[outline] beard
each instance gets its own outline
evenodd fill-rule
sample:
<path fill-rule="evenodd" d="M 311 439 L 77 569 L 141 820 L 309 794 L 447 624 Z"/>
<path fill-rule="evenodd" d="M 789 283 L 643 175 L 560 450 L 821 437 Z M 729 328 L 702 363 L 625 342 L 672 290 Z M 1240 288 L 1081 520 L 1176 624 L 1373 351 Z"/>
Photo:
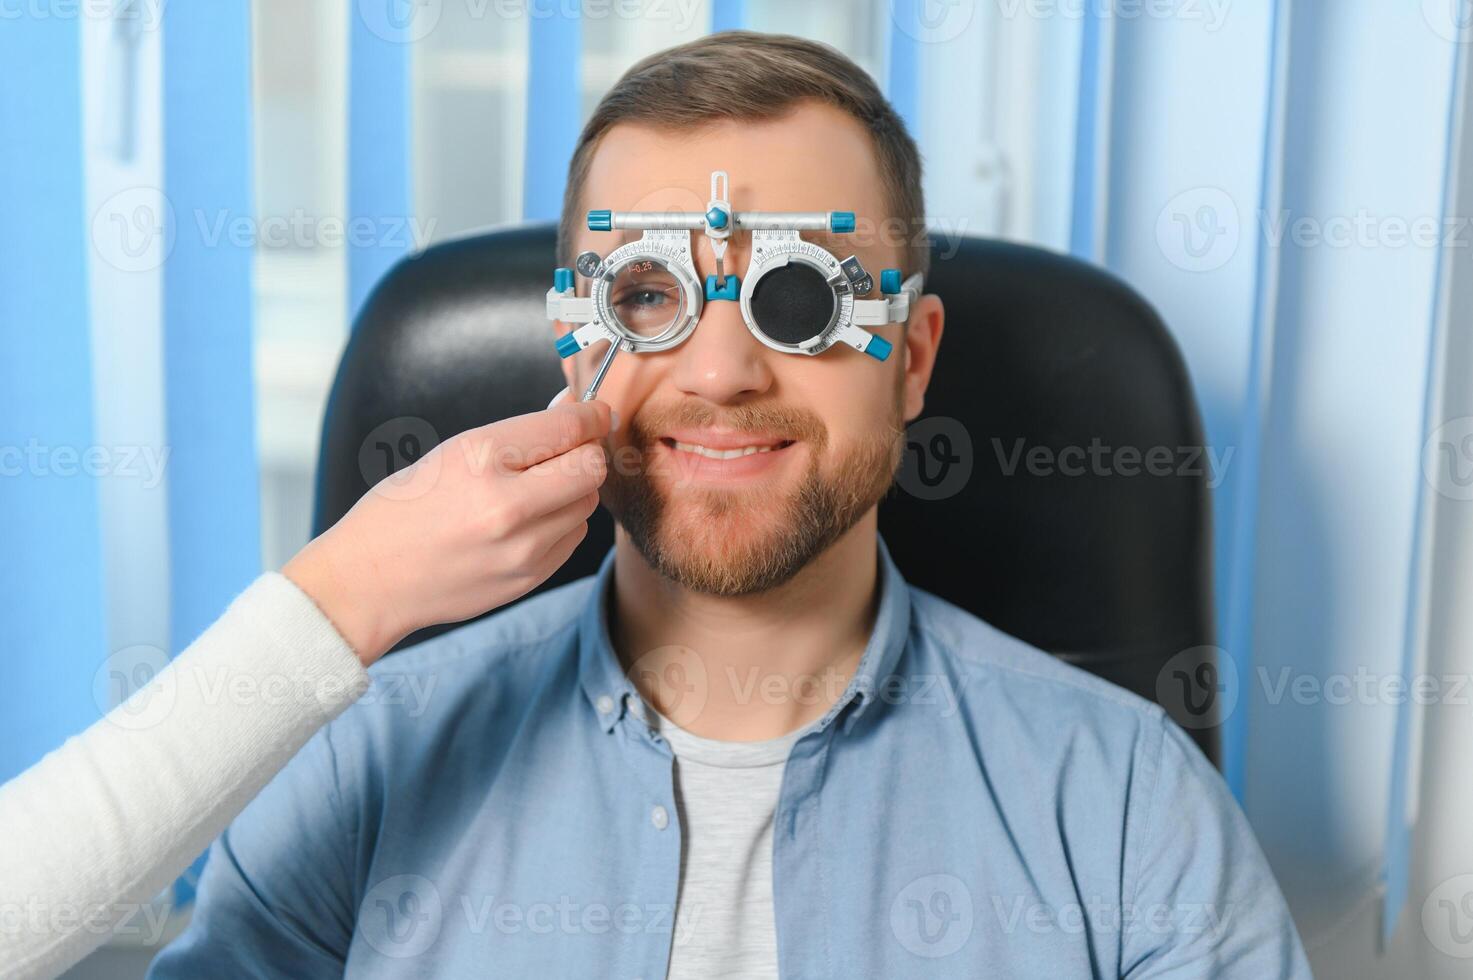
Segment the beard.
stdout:
<path fill-rule="evenodd" d="M 887 493 L 893 482 L 903 449 L 902 386 L 897 384 L 888 422 L 828 465 L 828 430 L 813 412 L 776 405 L 750 405 L 721 410 L 696 402 L 641 410 L 629 423 L 629 444 L 636 458 L 634 466 L 611 465 L 604 486 L 604 502 L 646 561 L 663 577 L 693 592 L 725 597 L 759 594 L 783 585 L 857 523 Z M 710 488 L 677 485 L 667 492 L 659 486 L 647 464 L 662 432 L 681 426 L 696 427 L 717 424 L 748 432 L 781 433 L 807 448 L 810 458 L 795 488 L 780 496 L 769 486 Z"/>

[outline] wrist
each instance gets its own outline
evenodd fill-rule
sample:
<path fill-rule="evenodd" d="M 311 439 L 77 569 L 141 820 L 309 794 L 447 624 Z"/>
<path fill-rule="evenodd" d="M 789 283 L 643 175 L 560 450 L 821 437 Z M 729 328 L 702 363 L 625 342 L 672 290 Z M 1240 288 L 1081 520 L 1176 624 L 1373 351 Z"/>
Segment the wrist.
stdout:
<path fill-rule="evenodd" d="M 376 661 L 399 639 L 386 619 L 386 604 L 366 593 L 362 585 L 349 582 L 341 572 L 341 566 L 326 551 L 327 542 L 320 538 L 312 542 L 284 565 L 281 572 L 309 597 L 335 628 L 366 668 Z"/>

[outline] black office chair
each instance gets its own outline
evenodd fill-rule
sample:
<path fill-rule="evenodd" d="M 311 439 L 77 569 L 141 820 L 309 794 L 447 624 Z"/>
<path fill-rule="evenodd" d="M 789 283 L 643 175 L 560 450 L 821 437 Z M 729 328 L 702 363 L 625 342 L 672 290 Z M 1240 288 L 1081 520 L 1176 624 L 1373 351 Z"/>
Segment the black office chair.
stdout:
<path fill-rule="evenodd" d="M 944 299 L 946 328 L 923 417 L 912 425 L 896 490 L 881 504 L 880 530 L 905 578 L 1013 635 L 1165 706 L 1217 762 L 1208 474 L 1189 448 L 1204 446 L 1197 406 L 1179 350 L 1156 313 L 1137 293 L 1105 271 L 1049 251 L 998 241 L 963 239 L 959 246 L 936 244 L 927 289 Z M 509 228 L 439 244 L 400 262 L 378 285 L 359 316 L 330 394 L 321 443 L 314 534 L 335 523 L 378 479 L 417 458 L 442 439 L 473 426 L 543 408 L 563 383 L 543 306 L 554 263 L 555 228 L 550 224 Z M 583 545 L 543 589 L 593 573 L 612 542 L 612 520 L 600 509 Z"/>

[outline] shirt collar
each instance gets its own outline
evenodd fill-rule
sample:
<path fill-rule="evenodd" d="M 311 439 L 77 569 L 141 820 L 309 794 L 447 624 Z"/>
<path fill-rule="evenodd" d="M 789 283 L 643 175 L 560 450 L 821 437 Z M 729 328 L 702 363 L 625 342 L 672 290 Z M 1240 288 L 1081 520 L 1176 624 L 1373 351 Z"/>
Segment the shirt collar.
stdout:
<path fill-rule="evenodd" d="M 844 726 L 844 731 L 869 708 L 881 683 L 892 673 L 906 643 L 910 625 L 911 606 L 908 586 L 895 565 L 882 538 L 877 537 L 879 606 L 873 630 L 856 670 L 847 687 L 815 727 L 823 731 L 854 701 L 854 708 Z M 634 687 L 622 669 L 614 651 L 608 627 L 607 603 L 612 582 L 615 551 L 611 549 L 600 566 L 579 620 L 579 673 L 581 687 L 603 730 L 609 733 L 633 704 L 635 712 L 644 708 Z"/>

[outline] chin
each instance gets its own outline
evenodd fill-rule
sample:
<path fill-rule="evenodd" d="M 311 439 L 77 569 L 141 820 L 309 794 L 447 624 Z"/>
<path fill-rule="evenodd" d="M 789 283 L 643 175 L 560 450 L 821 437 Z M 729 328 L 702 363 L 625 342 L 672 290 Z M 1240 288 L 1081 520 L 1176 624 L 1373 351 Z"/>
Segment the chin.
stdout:
<path fill-rule="evenodd" d="M 827 473 L 814 453 L 787 449 L 785 464 L 757 478 L 706 483 L 688 480 L 673 485 L 668 475 L 611 473 L 605 484 L 605 504 L 651 567 L 663 577 L 694 592 L 729 597 L 761 594 L 786 584 L 858 522 L 881 499 L 893 480 L 898 434 L 888 429 L 844 454 Z"/>
<path fill-rule="evenodd" d="M 736 598 L 764 593 L 786 584 L 857 521 L 864 511 L 840 512 L 827 505 L 832 502 L 807 482 L 792 491 L 683 490 L 670 499 L 658 494 L 645 495 L 615 510 L 615 515 L 647 562 L 663 577 L 696 593 Z"/>
<path fill-rule="evenodd" d="M 749 561 L 781 548 L 783 541 L 792 535 L 789 507 L 777 503 L 783 498 L 742 493 L 719 492 L 720 500 L 687 501 L 674 506 L 664 512 L 666 516 L 657 532 L 661 544 L 667 551 L 688 553 L 695 558 L 711 561 Z"/>

